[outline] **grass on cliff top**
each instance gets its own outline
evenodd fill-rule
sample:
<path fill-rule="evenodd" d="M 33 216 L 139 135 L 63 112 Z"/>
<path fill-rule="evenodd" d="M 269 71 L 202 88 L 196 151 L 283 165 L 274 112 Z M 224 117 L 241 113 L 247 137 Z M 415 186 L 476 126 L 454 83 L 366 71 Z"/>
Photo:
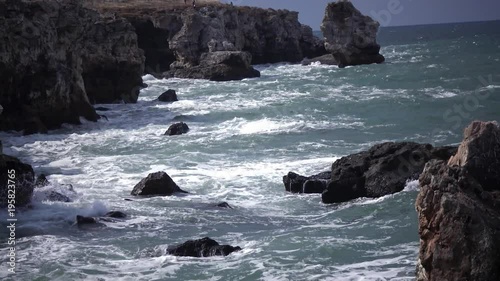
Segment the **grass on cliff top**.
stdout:
<path fill-rule="evenodd" d="M 188 7 L 192 7 L 192 0 L 124 0 L 84 0 L 85 4 L 90 7 L 104 12 L 123 12 L 146 11 L 152 11 L 167 10 L 180 9 Z M 220 0 L 196 0 L 196 6 L 199 7 L 207 5 L 221 5 Z"/>

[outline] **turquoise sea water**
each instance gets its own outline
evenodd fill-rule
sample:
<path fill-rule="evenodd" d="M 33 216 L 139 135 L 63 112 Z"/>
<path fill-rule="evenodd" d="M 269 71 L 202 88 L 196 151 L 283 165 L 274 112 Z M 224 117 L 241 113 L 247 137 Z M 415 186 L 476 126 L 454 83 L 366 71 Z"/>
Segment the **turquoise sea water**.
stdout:
<path fill-rule="evenodd" d="M 289 171 L 310 174 L 327 170 L 335 159 L 385 141 L 404 141 L 429 142 L 436 145 L 456 144 L 460 141 L 463 128 L 473 120 L 500 120 L 500 22 L 487 22 L 410 27 L 382 28 L 379 38 L 386 64 L 341 68 L 318 65 L 306 66 L 285 64 L 256 66 L 262 72 L 262 78 L 231 82 L 214 82 L 180 79 L 158 80 L 146 75 L 145 80 L 149 87 L 143 90 L 137 104 L 106 105 L 108 121 L 65 127 L 47 134 L 23 137 L 18 134 L 0 133 L 5 152 L 33 164 L 36 172 L 48 174 L 53 185 L 45 189 L 61 191 L 75 200 L 72 204 L 43 202 L 43 190 L 36 191 L 33 208 L 18 213 L 18 268 L 15 276 L 0 272 L 1 280 L 413 280 L 418 248 L 417 218 L 414 208 L 419 183 L 411 181 L 402 193 L 375 199 L 361 199 L 337 205 L 322 205 L 319 195 L 294 195 L 285 193 L 281 178 Z M 221 243 L 241 246 L 244 250 L 229 256 L 204 259 L 165 256 L 166 246 L 208 236 Z M 165 171 L 190 195 L 125 201 L 134 185 L 147 174 L 156 171 Z M 76 215 L 101 215 L 108 210 L 120 210 L 130 215 L 126 221 L 108 224 L 105 228 L 80 229 L 72 224 Z M 184 121 L 192 130 L 186 135 L 171 137 L 163 136 L 170 123 Z M 181 101 L 171 104 L 159 103 L 154 99 L 166 89 L 175 89 Z M 235 209 L 217 209 L 212 204 L 227 201 Z M 0 225 L 5 228 L 6 214 L 2 211 Z M 3 268 L 8 258 L 2 255 L 0 261 Z M 62 184 L 72 184 L 75 191 L 70 191 Z M 0 240 L 0 248 L 6 248 L 5 240 Z"/>

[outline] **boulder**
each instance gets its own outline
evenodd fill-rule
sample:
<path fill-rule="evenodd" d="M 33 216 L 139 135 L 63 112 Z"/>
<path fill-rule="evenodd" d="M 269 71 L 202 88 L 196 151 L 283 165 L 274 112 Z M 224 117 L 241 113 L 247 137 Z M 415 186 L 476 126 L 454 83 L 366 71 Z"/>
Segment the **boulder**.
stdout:
<path fill-rule="evenodd" d="M 380 47 L 376 40 L 377 33 L 379 28 L 379 23 L 368 16 L 363 15 L 359 10 L 357 10 L 351 2 L 347 0 L 338 0 L 340 1 L 328 4 L 321 27 L 321 31 L 325 37 L 325 45 L 326 51 L 332 54 L 339 67 L 343 67 L 353 65 L 380 63 L 384 62 L 385 58 L 379 53 Z"/>
<path fill-rule="evenodd" d="M 172 77 L 196 79 L 207 79 L 213 81 L 220 81 L 241 80 L 245 78 L 249 78 L 260 77 L 260 72 L 254 69 L 251 65 L 251 56 L 248 52 L 230 51 L 216 51 L 214 52 L 202 53 L 198 66 L 176 67 L 170 71 L 163 74 L 166 77 Z"/>
<path fill-rule="evenodd" d="M 461 144 L 456 155 L 448 161 L 440 161 L 434 160 L 427 163 L 424 170 L 419 179 L 421 187 L 416 203 L 416 209 L 418 214 L 420 243 L 419 257 L 417 265 L 417 280 L 421 281 L 436 280 L 500 280 L 500 221 L 500 190 L 498 169 L 493 169 L 500 164 L 500 130 L 497 124 L 492 122 L 473 122 L 465 131 L 464 139 Z"/>
<path fill-rule="evenodd" d="M 29 165 L 22 162 L 18 159 L 14 157 L 2 154 L 0 157 L 0 180 L 0 208 L 7 207 L 9 204 L 14 203 L 16 208 L 25 206 L 30 203 L 33 194 L 35 178 L 33 168 Z M 9 195 L 15 195 L 15 198 L 9 198 Z M 8 202 L 9 200 L 15 200 L 15 202 Z"/>
<path fill-rule="evenodd" d="M 98 219 L 91 217 L 86 217 L 79 215 L 76 216 L 76 221 L 77 225 L 81 225 L 96 224 L 98 223 Z"/>
<path fill-rule="evenodd" d="M 221 256 L 226 256 L 234 252 L 242 249 L 239 247 L 235 247 L 228 245 L 219 245 L 219 243 L 212 239 L 206 237 L 201 239 L 195 240 L 189 240 L 182 244 L 175 246 L 169 246 L 167 249 L 167 253 L 171 255 L 178 256 L 200 257 Z"/>
<path fill-rule="evenodd" d="M 143 179 L 132 189 L 131 195 L 140 196 L 152 195 L 169 196 L 177 192 L 187 193 L 179 188 L 175 182 L 171 179 L 169 175 L 164 172 L 158 172 L 150 174 L 145 178 Z"/>
<path fill-rule="evenodd" d="M 307 59 L 309 58 L 304 59 L 301 63 L 303 65 L 310 65 L 314 63 L 319 63 L 323 65 L 338 65 L 338 61 L 336 60 L 332 54 L 327 54 L 322 56 L 311 58 L 313 59 Z"/>
<path fill-rule="evenodd" d="M 315 175 L 308 177 L 302 176 L 297 174 L 293 172 L 289 172 L 286 176 L 283 177 L 283 182 L 285 186 L 285 190 L 289 192 L 296 193 L 321 193 L 327 188 L 327 184 L 331 177 L 331 172 L 325 172 Z"/>
<path fill-rule="evenodd" d="M 170 89 L 162 93 L 158 98 L 158 100 L 162 102 L 173 102 L 178 101 L 177 95 L 175 90 Z"/>
<path fill-rule="evenodd" d="M 181 123 L 176 123 L 170 126 L 164 135 L 170 135 L 168 136 L 177 135 L 181 135 L 186 133 L 189 131 L 189 127 L 183 122 L 179 122 Z"/>
<path fill-rule="evenodd" d="M 376 145 L 366 151 L 344 157 L 336 161 L 332 166 L 332 176 L 327 188 L 322 195 L 322 201 L 325 203 L 336 203 L 343 202 L 362 197 L 376 198 L 402 191 L 408 180 L 417 179 L 428 161 L 432 159 L 448 160 L 457 149 L 451 147 L 435 148 L 429 144 L 420 144 L 409 142 L 401 142 L 397 143 L 389 142 Z"/>

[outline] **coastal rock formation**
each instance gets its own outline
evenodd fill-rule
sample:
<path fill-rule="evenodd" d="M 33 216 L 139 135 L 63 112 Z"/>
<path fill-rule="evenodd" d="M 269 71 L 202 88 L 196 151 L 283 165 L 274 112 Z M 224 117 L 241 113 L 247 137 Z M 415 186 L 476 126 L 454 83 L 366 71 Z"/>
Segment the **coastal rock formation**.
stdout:
<path fill-rule="evenodd" d="M 417 198 L 416 205 L 419 221 L 420 250 L 417 268 L 417 280 L 421 281 L 436 280 L 500 280 L 500 221 L 500 129 L 495 122 L 473 122 L 465 131 L 463 140 L 456 154 L 448 162 L 442 161 L 432 161 L 427 164 L 424 171 L 420 177 L 421 190 Z"/>
<path fill-rule="evenodd" d="M 31 166 L 22 162 L 17 158 L 0 153 L 0 208 L 6 207 L 13 202 L 9 203 L 9 199 L 14 199 L 15 203 L 14 204 L 16 208 L 24 206 L 30 203 L 34 189 L 35 175 Z M 13 193 L 12 190 L 15 190 L 15 198 L 12 198 Z M 12 188 L 8 188 L 10 184 Z M 9 198 L 9 193 L 12 197 Z"/>
<path fill-rule="evenodd" d="M 441 147 L 435 148 L 429 144 L 420 144 L 409 142 L 401 142 L 397 143 L 389 142 L 376 145 L 368 150 L 341 158 L 333 163 L 332 170 L 308 177 L 303 176 L 290 172 L 282 178 L 286 191 L 294 193 L 322 193 L 322 203 L 339 203 L 362 197 L 375 198 L 402 191 L 409 179 L 418 179 L 426 163 L 432 159 L 447 160 L 457 151 L 457 147 Z"/>
<path fill-rule="evenodd" d="M 197 78 L 216 80 L 231 80 L 249 77 L 258 77 L 258 72 L 249 65 L 256 64 L 283 62 L 300 62 L 303 58 L 319 56 L 326 53 L 322 40 L 315 37 L 310 27 L 300 24 L 297 12 L 247 7 L 238 7 L 230 5 L 209 5 L 196 9 L 175 9 L 152 12 L 145 12 L 139 7 L 132 9 L 117 9 L 111 6 L 100 8 L 106 12 L 112 12 L 127 18 L 134 26 L 138 35 L 139 47 L 145 51 L 146 59 L 146 72 L 158 76 L 168 77 Z"/>
<path fill-rule="evenodd" d="M 157 172 L 155 173 L 149 174 L 146 178 L 142 179 L 132 190 L 131 195 L 140 196 L 153 195 L 168 196 L 173 194 L 177 192 L 188 193 L 180 189 L 175 182 L 171 179 L 169 175 L 164 172 Z"/>
<path fill-rule="evenodd" d="M 428 161 L 432 159 L 437 159 L 446 160 L 456 152 L 456 148 L 450 147 L 435 148 L 429 144 L 420 144 L 409 142 L 404 142 L 394 143 L 390 142 L 376 145 L 366 151 L 351 155 L 340 159 L 333 163 L 332 168 L 332 176 L 327 188 L 322 195 L 322 201 L 325 203 L 335 203 L 348 201 L 356 198 L 363 197 L 377 198 L 383 196 L 399 192 L 404 189 L 407 181 L 411 179 L 417 179 Z"/>
<path fill-rule="evenodd" d="M 212 239 L 206 237 L 201 239 L 195 240 L 189 240 L 182 244 L 175 246 L 169 246 L 167 249 L 167 253 L 171 255 L 178 256 L 200 257 L 221 256 L 226 256 L 234 252 L 242 249 L 239 247 L 235 247 L 228 245 L 219 245 L 219 243 Z"/>
<path fill-rule="evenodd" d="M 119 18 L 104 18 L 94 11 L 83 7 L 81 1 L 66 0 L 58 1 L 17 1 L 9 0 L 0 2 L 0 29 L 3 38 L 0 42 L 0 79 L 3 83 L 0 92 L 0 103 L 5 108 L 0 118 L 0 130 L 25 130 L 25 134 L 41 132 L 60 127 L 62 123 L 80 124 L 80 116 L 95 122 L 99 117 L 90 103 L 96 102 L 113 102 L 118 101 L 133 102 L 137 101 L 138 87 L 142 82 L 144 56 L 137 44 L 137 38 L 133 28 L 127 21 Z"/>
<path fill-rule="evenodd" d="M 170 136 L 175 135 L 179 135 L 187 133 L 189 130 L 189 129 L 188 125 L 183 122 L 179 122 L 181 123 L 176 123 L 170 126 L 167 130 L 164 135 L 168 135 Z"/>
<path fill-rule="evenodd" d="M 332 54 L 339 67 L 343 67 L 353 65 L 380 63 L 384 62 L 385 58 L 379 53 L 381 47 L 377 43 L 376 38 L 379 27 L 379 23 L 368 16 L 363 15 L 359 10 L 357 10 L 351 2 L 347 0 L 340 0 L 336 2 L 328 4 L 321 28 L 322 33 L 325 37 L 325 47 L 328 52 Z"/>
<path fill-rule="evenodd" d="M 175 90 L 170 89 L 162 93 L 158 98 L 158 100 L 162 102 L 173 102 L 178 101 L 177 95 Z"/>

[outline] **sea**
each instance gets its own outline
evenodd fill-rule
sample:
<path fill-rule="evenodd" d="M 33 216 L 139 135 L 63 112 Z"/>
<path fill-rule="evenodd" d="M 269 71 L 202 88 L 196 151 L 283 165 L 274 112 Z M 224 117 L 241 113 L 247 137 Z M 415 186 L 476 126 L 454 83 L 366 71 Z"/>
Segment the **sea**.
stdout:
<path fill-rule="evenodd" d="M 410 141 L 437 145 L 457 145 L 461 141 L 464 128 L 473 120 L 500 120 L 500 22 L 486 22 L 381 28 L 379 39 L 386 62 L 382 64 L 340 68 L 325 65 L 273 64 L 256 66 L 263 77 L 227 82 L 181 79 L 158 80 L 148 74 L 143 79 L 150 86 L 142 90 L 137 104 L 107 104 L 106 117 L 95 123 L 86 121 L 81 126 L 67 125 L 48 133 L 26 136 L 14 132 L 0 133 L 5 152 L 33 165 L 35 172 L 46 174 L 51 184 L 35 191 L 31 207 L 18 210 L 16 234 L 16 274 L 7 272 L 7 211 L 2 209 L 0 216 L 1 280 L 345 280 L 414 280 L 419 247 L 418 222 L 414 204 L 419 190 L 418 180 L 409 180 L 403 192 L 375 199 L 362 198 L 347 203 L 324 205 L 319 194 L 299 195 L 286 192 L 281 178 L 290 171 L 306 175 L 327 171 L 335 160 L 382 142 Z M 220 243 L 243 247 L 240 251 L 225 257 L 195 258 L 166 255 L 167 246 L 209 236 Z M 129 194 L 134 186 L 149 173 L 166 171 L 180 187 L 190 193 L 166 197 L 134 198 Z M 75 223 L 75 215 L 98 216 L 114 210 L 128 214 L 126 219 L 107 222 L 101 227 L 78 227 Z M 166 129 L 175 122 L 185 122 L 191 129 L 186 135 L 164 136 Z M 167 89 L 175 89 L 180 101 L 172 103 L 157 102 L 156 98 Z M 61 192 L 74 201 L 69 203 L 46 201 L 49 191 Z M 220 202 L 228 202 L 233 209 L 215 207 Z"/>

